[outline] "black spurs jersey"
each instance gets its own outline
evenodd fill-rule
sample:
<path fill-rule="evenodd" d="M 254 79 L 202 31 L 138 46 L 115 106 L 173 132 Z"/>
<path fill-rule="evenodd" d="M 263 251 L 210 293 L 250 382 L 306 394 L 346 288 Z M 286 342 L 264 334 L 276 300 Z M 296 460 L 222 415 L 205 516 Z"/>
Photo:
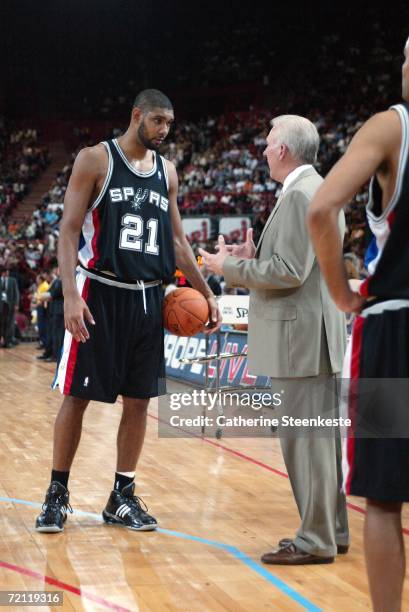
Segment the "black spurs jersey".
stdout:
<path fill-rule="evenodd" d="M 382 212 L 382 192 L 375 175 L 371 180 L 367 210 L 367 217 L 370 228 L 375 237 L 377 248 L 377 256 L 368 265 L 369 277 L 362 283 L 359 292 L 366 297 L 375 297 L 381 299 L 409 299 L 409 132 L 409 103 L 403 103 L 390 107 L 398 113 L 401 123 L 401 144 L 399 162 L 394 193 L 386 208 Z"/>
<path fill-rule="evenodd" d="M 168 174 L 165 160 L 156 152 L 152 152 L 153 166 L 149 172 L 139 172 L 128 161 L 116 139 L 103 143 L 107 150 L 109 159 L 108 172 L 101 192 L 86 214 L 81 233 L 79 248 L 79 261 L 83 267 L 90 270 L 111 272 L 121 279 L 146 281 L 161 280 L 168 283 L 175 273 L 175 261 L 168 193 Z"/>

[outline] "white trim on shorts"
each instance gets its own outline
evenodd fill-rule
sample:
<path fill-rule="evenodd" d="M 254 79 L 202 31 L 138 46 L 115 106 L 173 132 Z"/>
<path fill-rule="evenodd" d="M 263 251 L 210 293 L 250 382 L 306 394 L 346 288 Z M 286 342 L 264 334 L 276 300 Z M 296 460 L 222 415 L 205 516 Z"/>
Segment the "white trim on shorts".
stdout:
<path fill-rule="evenodd" d="M 348 339 L 343 362 L 340 399 L 339 412 L 341 417 L 345 419 L 349 418 L 349 380 L 351 376 L 352 347 L 353 337 L 352 334 Z M 346 485 L 350 469 L 350 466 L 348 462 L 348 442 L 347 433 L 344 427 L 344 430 L 341 429 L 341 444 L 342 448 L 341 465 L 343 480 L 342 485 L 342 489 L 345 494 L 346 490 Z"/>
<path fill-rule="evenodd" d="M 162 280 L 146 281 L 135 280 L 133 283 L 126 283 L 119 280 L 115 277 L 109 278 L 103 277 L 79 266 L 77 268 L 77 272 L 82 274 L 90 278 L 98 281 L 104 284 L 121 288 L 133 290 L 142 290 L 162 284 Z"/>
<path fill-rule="evenodd" d="M 368 315 L 374 315 L 381 314 L 385 311 L 390 310 L 397 310 L 409 307 L 409 300 L 403 299 L 397 299 L 393 300 L 388 300 L 371 305 L 365 307 L 359 315 L 365 319 Z"/>
<path fill-rule="evenodd" d="M 67 330 L 65 330 L 64 340 L 62 354 L 58 366 L 55 378 L 52 385 L 53 390 L 58 386 L 62 395 L 64 391 L 67 367 L 72 344 L 73 337 L 71 333 Z M 77 274 L 76 281 L 78 291 L 81 296 L 82 294 L 86 280 L 86 276 L 84 275 Z"/>

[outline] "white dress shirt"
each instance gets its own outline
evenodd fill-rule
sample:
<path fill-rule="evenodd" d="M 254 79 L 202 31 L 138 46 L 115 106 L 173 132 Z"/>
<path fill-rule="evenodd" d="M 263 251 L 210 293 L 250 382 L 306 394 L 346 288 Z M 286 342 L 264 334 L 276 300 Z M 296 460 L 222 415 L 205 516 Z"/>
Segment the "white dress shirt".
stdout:
<path fill-rule="evenodd" d="M 289 173 L 285 179 L 282 187 L 281 194 L 285 193 L 291 183 L 305 170 L 309 169 L 313 167 L 311 164 L 304 164 L 299 166 Z"/>

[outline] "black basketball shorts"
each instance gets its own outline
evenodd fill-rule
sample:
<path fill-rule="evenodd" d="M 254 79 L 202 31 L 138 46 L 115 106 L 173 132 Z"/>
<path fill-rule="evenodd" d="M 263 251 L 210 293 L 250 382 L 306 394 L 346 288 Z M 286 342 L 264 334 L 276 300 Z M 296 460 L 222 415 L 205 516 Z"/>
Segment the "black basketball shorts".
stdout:
<path fill-rule="evenodd" d="M 409 302 L 405 300 L 393 300 L 369 306 L 355 319 L 351 341 L 344 363 L 344 376 L 350 376 L 348 403 L 348 411 L 352 424 L 344 444 L 343 468 L 344 472 L 344 487 L 347 494 L 355 495 L 382 502 L 409 502 Z"/>
<path fill-rule="evenodd" d="M 126 288 L 120 283 L 113 280 L 108 284 L 87 276 L 81 271 L 77 272 L 77 286 L 81 295 L 86 302 L 95 321 L 95 326 L 86 322 L 90 337 L 85 343 L 77 342 L 67 330 L 65 334 L 63 350 L 58 365 L 53 387 L 58 386 L 62 394 L 86 399 L 114 403 L 119 394 L 128 397 L 146 399 L 166 393 L 164 354 L 164 337 L 162 313 L 163 290 L 161 284 L 145 288 L 146 312 L 145 312 L 143 291 Z"/>

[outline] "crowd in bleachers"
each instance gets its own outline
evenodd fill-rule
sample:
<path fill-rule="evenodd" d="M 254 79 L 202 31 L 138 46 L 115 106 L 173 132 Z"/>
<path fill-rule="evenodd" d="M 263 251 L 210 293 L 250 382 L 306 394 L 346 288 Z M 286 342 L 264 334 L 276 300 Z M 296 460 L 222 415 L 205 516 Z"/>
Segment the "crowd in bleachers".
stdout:
<path fill-rule="evenodd" d="M 280 192 L 280 186 L 270 179 L 267 165 L 262 155 L 272 116 L 289 112 L 306 115 L 317 125 L 321 138 L 317 169 L 324 176 L 345 150 L 352 136 L 369 115 L 398 99 L 399 61 L 389 49 L 397 49 L 395 30 L 383 28 L 376 13 L 365 23 L 356 19 L 351 23 L 347 15 L 339 15 L 338 33 L 313 37 L 313 21 L 289 23 L 285 32 L 277 26 L 274 49 L 285 43 L 290 31 L 293 43 L 285 71 L 267 36 L 263 35 L 263 20 L 255 16 L 255 22 L 231 28 L 226 33 L 223 23 L 216 21 L 209 31 L 201 32 L 199 27 L 191 37 L 208 61 L 199 63 L 183 46 L 183 58 L 176 47 L 173 54 L 161 55 L 160 69 L 175 80 L 176 87 L 216 87 L 256 81 L 264 88 L 264 110 L 260 110 L 260 101 L 246 104 L 238 97 L 237 108 L 249 108 L 244 112 L 236 112 L 220 105 L 219 114 L 206 112 L 201 119 L 178 120 L 178 108 L 176 104 L 176 125 L 162 151 L 177 167 L 180 188 L 178 203 L 182 216 L 217 215 L 224 216 L 238 214 L 250 216 L 257 240 Z M 19 222 L 13 221 L 13 210 L 28 192 L 32 183 L 49 162 L 47 149 L 39 144 L 36 129 L 8 129 L 0 119 L 0 268 L 8 268 L 17 281 L 21 296 L 20 309 L 28 318 L 35 308 L 36 275 L 44 270 L 51 270 L 55 263 L 62 203 L 75 156 L 80 147 L 96 143 L 92 129 L 83 126 L 75 130 L 73 152 L 32 215 Z M 114 122 L 117 128 L 105 137 L 120 134 L 136 91 L 141 86 L 133 79 L 117 79 L 117 65 L 113 57 L 112 74 L 116 84 L 121 82 L 122 92 L 115 87 L 115 95 L 107 93 L 111 84 L 109 63 L 105 68 L 104 90 L 90 87 L 90 98 L 81 101 L 82 116 L 99 116 Z M 364 210 L 367 194 L 364 188 L 347 207 L 347 232 L 345 250 L 350 276 L 361 277 L 365 274 L 363 263 L 366 230 Z M 213 250 L 215 235 L 208 244 L 193 244 Z M 152 62 L 161 50 L 153 49 Z M 232 100 L 226 87 L 226 100 Z M 308 48 L 303 47 L 307 36 Z"/>
<path fill-rule="evenodd" d="M 46 167 L 50 161 L 47 147 L 38 144 L 37 130 L 31 128 L 8 131 L 4 124 L 4 120 L 0 118 L 0 222 L 3 222 L 28 192 L 32 183 Z"/>
<path fill-rule="evenodd" d="M 250 215 L 257 235 L 261 233 L 264 224 L 280 192 L 280 186 L 270 179 L 266 162 L 262 155 L 271 115 L 268 111 L 256 111 L 229 116 L 211 117 L 195 122 L 179 122 L 163 152 L 177 167 L 180 181 L 179 206 L 182 215 L 222 215 L 241 214 Z M 21 249 L 14 243 L 23 240 L 28 241 L 24 248 L 24 259 L 31 270 L 38 269 L 37 263 L 49 266 L 51 258 L 55 257 L 61 206 L 77 149 L 57 176 L 32 216 L 21 223 L 10 221 L 0 229 L 0 237 L 8 238 L 6 255 L 13 260 L 17 249 L 22 256 Z M 321 145 L 316 169 L 324 175 L 345 150 L 350 139 L 365 117 L 351 112 L 338 122 L 317 113 L 312 117 L 321 133 Z M 365 189 L 356 196 L 347 213 L 349 230 L 346 247 L 362 259 L 364 222 L 363 208 L 367 195 Z M 92 143 L 92 138 L 88 133 L 86 143 Z M 0 266 L 2 254 L 2 246 L 0 241 Z"/>
<path fill-rule="evenodd" d="M 32 297 L 35 290 L 35 278 L 38 270 L 49 266 L 56 253 L 56 239 L 58 235 L 58 222 L 60 214 L 55 215 L 47 207 L 47 201 L 43 202 L 33 214 L 18 222 L 13 219 L 13 213 L 16 207 L 29 192 L 33 183 L 50 162 L 48 148 L 39 142 L 38 134 L 36 128 L 6 129 L 3 122 L 0 122 L 0 273 L 8 278 L 7 285 L 11 287 L 16 283 L 18 299 L 16 304 L 11 301 L 1 304 L 0 329 L 0 339 L 6 347 L 15 343 L 18 330 L 13 330 L 12 336 L 7 330 L 8 325 L 6 321 L 5 310 L 14 312 L 15 318 L 18 322 L 20 331 L 25 330 L 29 327 L 32 313 Z"/>
<path fill-rule="evenodd" d="M 179 122 L 162 153 L 176 164 L 180 181 L 179 204 L 181 215 L 223 215 L 242 214 L 251 216 L 256 238 L 260 234 L 280 191 L 280 185 L 270 179 L 266 162 L 262 155 L 271 116 L 270 111 L 254 111 L 226 116 L 210 117 L 194 122 Z M 22 299 L 22 309 L 29 317 L 35 275 L 42 270 L 49 270 L 55 264 L 59 222 L 62 212 L 62 203 L 76 153 L 84 144 L 92 144 L 92 135 L 86 130 L 77 130 L 77 137 L 81 143 L 61 170 L 31 216 L 18 223 L 5 214 L 0 229 L 0 267 L 11 268 L 18 281 Z M 359 112 L 350 112 L 339 121 L 316 112 L 312 118 L 321 132 L 321 144 L 317 168 L 324 175 L 344 151 L 352 135 L 361 124 L 364 117 Z M 364 191 L 357 195 L 347 210 L 348 233 L 345 245 L 345 250 L 358 275 L 362 274 L 362 264 L 365 226 L 363 205 L 367 197 Z M 27 146 L 27 138 L 36 134 L 31 129 L 29 134 L 13 133 L 14 145 Z M 206 244 L 194 245 L 195 249 L 200 246 L 213 248 L 213 240 Z"/>

